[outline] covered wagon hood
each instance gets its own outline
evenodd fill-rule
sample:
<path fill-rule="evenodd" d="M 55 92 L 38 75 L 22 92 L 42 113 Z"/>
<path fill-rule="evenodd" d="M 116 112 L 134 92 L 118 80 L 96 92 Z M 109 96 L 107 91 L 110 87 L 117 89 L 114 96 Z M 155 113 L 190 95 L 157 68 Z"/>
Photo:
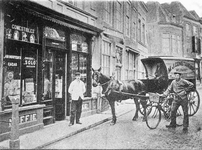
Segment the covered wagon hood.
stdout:
<path fill-rule="evenodd" d="M 174 72 L 177 71 L 181 72 L 182 73 L 182 77 L 186 79 L 194 79 L 195 77 L 195 63 L 194 59 L 189 58 L 175 57 L 156 57 L 152 56 L 152 57 L 145 58 L 141 60 L 145 68 L 147 76 L 150 78 L 150 76 L 155 75 L 155 69 L 157 69 L 157 67 L 156 67 L 158 63 L 162 65 L 161 66 L 163 69 L 162 73 L 167 74 L 167 75 L 169 79 L 173 79 L 174 77 Z"/>

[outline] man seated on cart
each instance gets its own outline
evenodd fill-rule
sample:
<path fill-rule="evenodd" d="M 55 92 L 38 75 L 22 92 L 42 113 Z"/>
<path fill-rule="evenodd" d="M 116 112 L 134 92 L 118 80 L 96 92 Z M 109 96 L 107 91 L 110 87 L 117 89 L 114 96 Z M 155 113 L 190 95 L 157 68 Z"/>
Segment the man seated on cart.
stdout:
<path fill-rule="evenodd" d="M 176 71 L 175 73 L 174 71 L 175 77 L 175 78 L 168 87 L 166 91 L 162 94 L 160 95 L 164 97 L 168 96 L 169 93 L 175 93 L 176 95 L 173 101 L 171 111 L 171 121 L 169 125 L 166 125 L 167 128 L 176 128 L 176 117 L 177 109 L 180 107 L 178 106 L 182 106 L 183 111 L 184 115 L 183 122 L 183 131 L 187 132 L 188 130 L 189 123 L 188 112 L 188 99 L 187 94 L 191 91 L 194 86 L 194 84 L 193 83 L 181 78 L 182 73 L 178 71 Z"/>

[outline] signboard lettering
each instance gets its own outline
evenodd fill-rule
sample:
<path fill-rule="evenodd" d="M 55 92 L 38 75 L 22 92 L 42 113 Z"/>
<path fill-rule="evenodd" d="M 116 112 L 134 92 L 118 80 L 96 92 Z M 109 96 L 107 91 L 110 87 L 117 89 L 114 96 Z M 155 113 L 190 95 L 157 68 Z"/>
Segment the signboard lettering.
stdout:
<path fill-rule="evenodd" d="M 37 114 L 35 113 L 31 114 L 28 114 L 20 116 L 19 117 L 19 124 L 30 122 L 35 121 L 37 121 Z M 10 117 L 9 122 L 9 127 L 11 127 L 11 124 L 12 120 Z"/>
<path fill-rule="evenodd" d="M 17 29 L 15 30 L 23 31 L 29 33 L 34 33 L 35 31 L 36 30 L 25 27 L 13 24 L 12 25 L 12 29 Z"/>
<path fill-rule="evenodd" d="M 11 39 L 23 41 L 33 43 L 37 43 L 38 41 L 35 37 L 37 36 L 35 35 L 36 33 L 35 29 L 22 26 L 14 24 L 12 24 L 11 27 L 7 28 L 6 31 L 6 37 L 7 39 Z"/>
<path fill-rule="evenodd" d="M 183 77 L 186 78 L 194 78 L 195 76 L 195 70 L 194 61 L 187 61 L 171 60 L 164 60 L 167 68 L 168 74 L 168 75 L 170 78 L 174 78 L 174 72 L 177 71 L 181 72 Z"/>

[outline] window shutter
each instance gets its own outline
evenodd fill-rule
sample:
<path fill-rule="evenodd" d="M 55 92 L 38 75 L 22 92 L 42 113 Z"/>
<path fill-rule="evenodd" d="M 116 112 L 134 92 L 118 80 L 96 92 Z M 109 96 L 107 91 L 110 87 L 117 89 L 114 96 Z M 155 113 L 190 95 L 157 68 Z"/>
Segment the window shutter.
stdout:
<path fill-rule="evenodd" d="M 202 39 L 198 38 L 198 44 L 197 42 L 198 49 L 197 47 L 198 51 L 198 54 L 201 54 L 201 40 Z"/>
<path fill-rule="evenodd" d="M 195 44 L 195 39 L 196 41 L 195 36 L 192 36 L 192 51 L 194 54 L 196 50 L 195 47 L 196 49 Z"/>

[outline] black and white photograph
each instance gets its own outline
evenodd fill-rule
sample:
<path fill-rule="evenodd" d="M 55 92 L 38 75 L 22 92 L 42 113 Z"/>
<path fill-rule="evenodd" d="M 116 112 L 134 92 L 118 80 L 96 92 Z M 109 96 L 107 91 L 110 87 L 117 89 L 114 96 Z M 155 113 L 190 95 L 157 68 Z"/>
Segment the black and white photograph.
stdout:
<path fill-rule="evenodd" d="M 68 0 L 0 0 L 0 149 L 153 149 L 162 149 L 191 150 L 202 149 L 202 105 L 200 101 L 202 96 L 202 2 L 198 0 Z"/>

